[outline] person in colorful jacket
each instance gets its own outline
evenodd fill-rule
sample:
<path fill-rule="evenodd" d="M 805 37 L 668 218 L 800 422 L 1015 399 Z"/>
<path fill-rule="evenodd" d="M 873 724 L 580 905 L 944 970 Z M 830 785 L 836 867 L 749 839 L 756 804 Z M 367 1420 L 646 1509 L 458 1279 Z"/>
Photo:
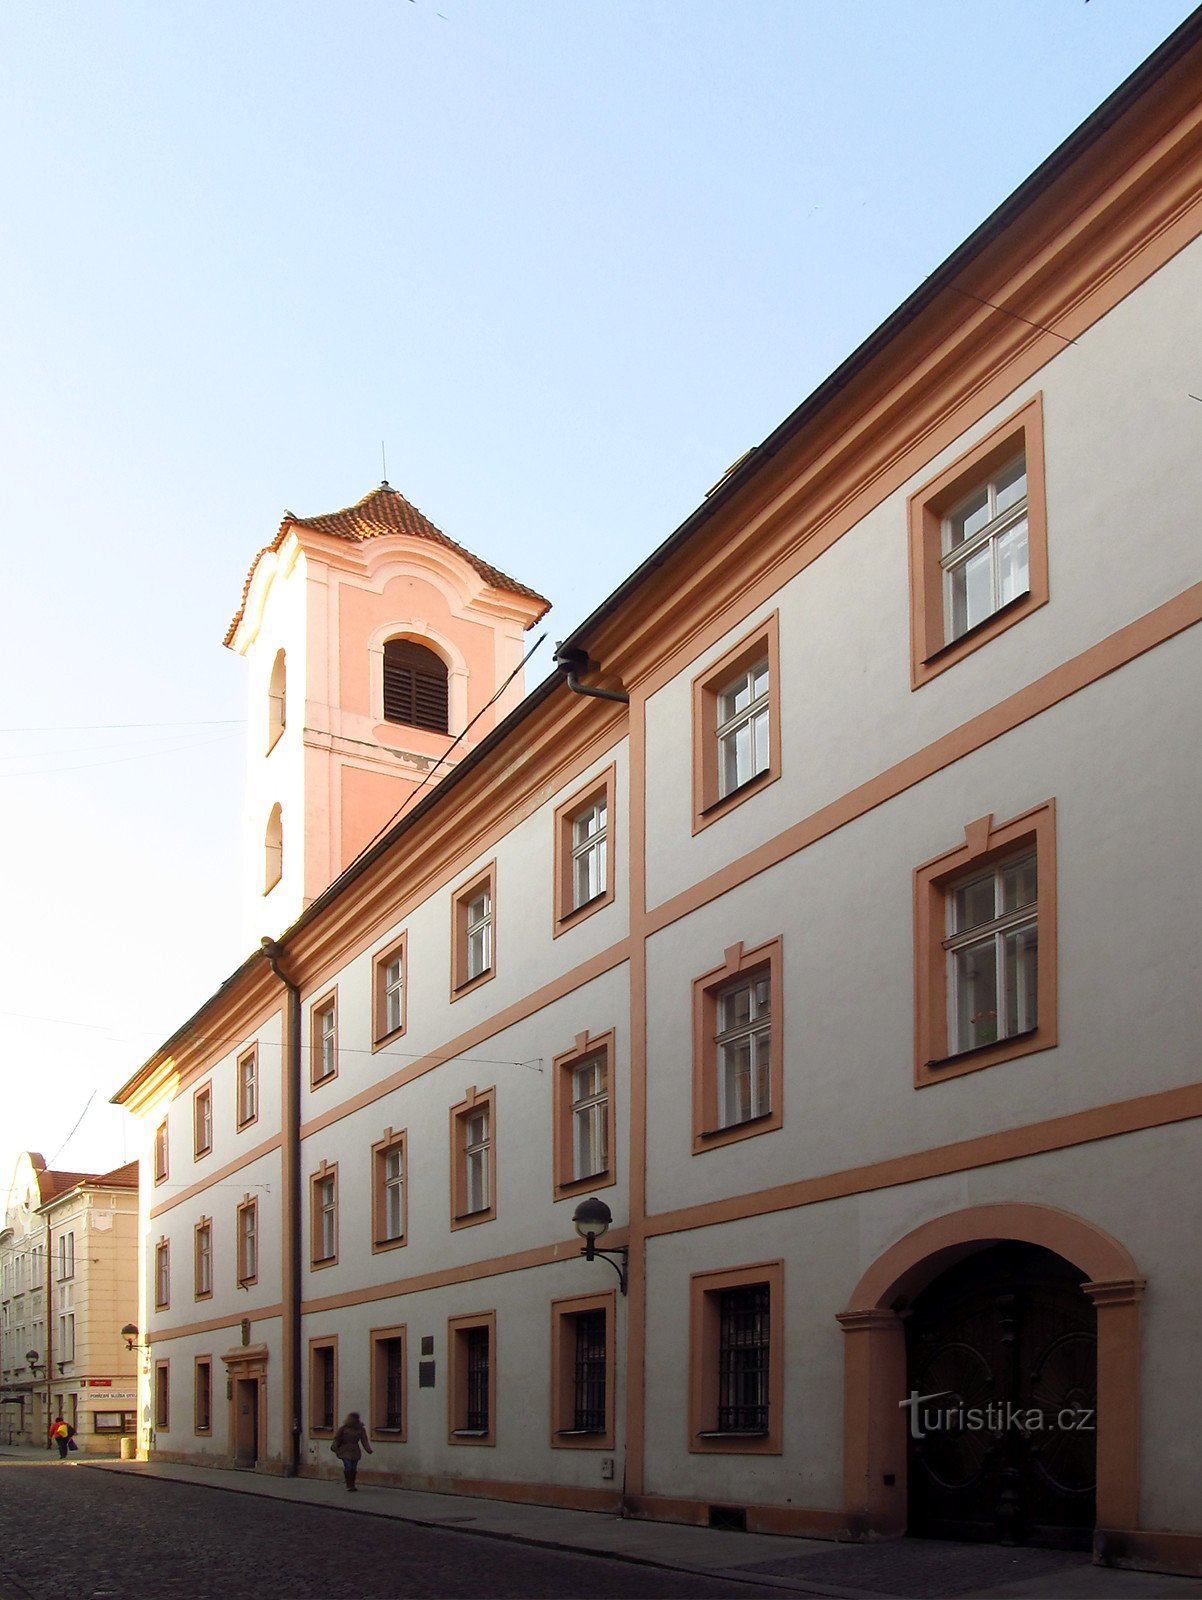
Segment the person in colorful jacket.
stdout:
<path fill-rule="evenodd" d="M 58 1446 L 60 1460 L 66 1460 L 76 1430 L 64 1419 L 60 1412 L 55 1418 L 50 1427 L 49 1436 Z"/>

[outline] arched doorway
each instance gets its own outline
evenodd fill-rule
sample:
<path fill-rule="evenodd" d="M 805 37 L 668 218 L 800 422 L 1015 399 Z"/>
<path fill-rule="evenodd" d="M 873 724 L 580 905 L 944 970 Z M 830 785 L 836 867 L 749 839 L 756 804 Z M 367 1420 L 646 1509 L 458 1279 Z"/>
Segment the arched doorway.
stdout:
<path fill-rule="evenodd" d="M 901 1535 L 909 1525 L 910 1444 L 907 1327 L 924 1292 L 945 1274 L 998 1245 L 1033 1245 L 1068 1264 L 1077 1289 L 1093 1306 L 1096 1317 L 1096 1378 L 1097 1382 L 1095 1528 L 1113 1530 L 1138 1528 L 1139 1450 L 1140 1303 L 1145 1285 L 1129 1252 L 1105 1231 L 1073 1214 L 1043 1205 L 1009 1202 L 971 1208 L 935 1218 L 897 1240 L 864 1272 L 839 1320 L 844 1330 L 843 1478 L 845 1518 L 849 1532 L 863 1536 Z"/>
<path fill-rule="evenodd" d="M 1097 1373 L 1096 1312 L 1082 1288 L 1086 1275 L 1049 1249 L 1012 1241 L 988 1246 L 942 1272 L 917 1295 L 905 1318 L 908 1412 L 908 1531 L 921 1536 L 1088 1549 L 1095 1523 Z"/>

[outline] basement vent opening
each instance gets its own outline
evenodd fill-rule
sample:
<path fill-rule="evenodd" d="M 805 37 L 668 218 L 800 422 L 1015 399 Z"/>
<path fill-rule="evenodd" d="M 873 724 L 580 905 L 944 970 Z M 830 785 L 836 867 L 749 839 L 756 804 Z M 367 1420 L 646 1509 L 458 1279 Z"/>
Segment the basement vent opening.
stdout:
<path fill-rule="evenodd" d="M 712 1528 L 746 1532 L 746 1508 L 711 1505 L 708 1509 L 708 1525 Z"/>

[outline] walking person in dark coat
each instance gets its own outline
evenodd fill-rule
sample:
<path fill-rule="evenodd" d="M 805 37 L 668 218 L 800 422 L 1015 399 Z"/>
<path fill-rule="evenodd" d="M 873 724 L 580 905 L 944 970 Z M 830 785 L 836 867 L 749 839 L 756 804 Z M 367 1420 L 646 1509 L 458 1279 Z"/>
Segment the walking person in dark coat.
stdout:
<path fill-rule="evenodd" d="M 366 1431 L 357 1412 L 350 1412 L 335 1434 L 330 1448 L 342 1461 L 346 1486 L 349 1492 L 356 1492 L 356 1473 L 362 1450 L 373 1453 Z"/>

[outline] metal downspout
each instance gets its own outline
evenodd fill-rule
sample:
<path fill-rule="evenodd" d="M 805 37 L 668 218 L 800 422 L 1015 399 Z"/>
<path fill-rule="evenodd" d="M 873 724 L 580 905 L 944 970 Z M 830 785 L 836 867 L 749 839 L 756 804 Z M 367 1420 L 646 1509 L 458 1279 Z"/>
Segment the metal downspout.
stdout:
<path fill-rule="evenodd" d="M 600 698 L 624 704 L 629 704 L 629 695 L 624 692 L 586 685 L 580 682 L 579 674 L 589 668 L 590 662 L 587 654 L 584 650 L 566 649 L 561 644 L 556 647 L 554 664 L 565 676 L 569 688 L 578 695 Z"/>
<path fill-rule="evenodd" d="M 287 976 L 279 963 L 284 952 L 277 942 L 265 936 L 261 941 L 262 951 L 274 974 L 289 992 L 289 1000 L 284 1032 L 285 1071 L 283 1076 L 281 1114 L 282 1240 L 282 1305 L 285 1403 L 291 1419 L 286 1476 L 299 1476 L 301 1441 L 301 1352 L 300 1123 L 301 1011 L 300 987 Z"/>

